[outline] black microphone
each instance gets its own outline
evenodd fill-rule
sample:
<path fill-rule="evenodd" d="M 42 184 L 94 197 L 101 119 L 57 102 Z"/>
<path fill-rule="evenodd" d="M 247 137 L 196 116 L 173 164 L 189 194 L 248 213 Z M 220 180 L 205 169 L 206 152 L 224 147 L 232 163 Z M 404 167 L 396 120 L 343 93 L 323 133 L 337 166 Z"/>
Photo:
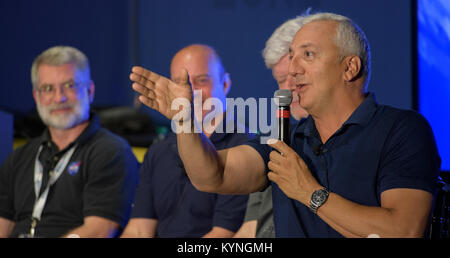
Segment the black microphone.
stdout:
<path fill-rule="evenodd" d="M 282 89 L 275 91 L 274 96 L 275 103 L 278 107 L 277 111 L 278 133 L 278 140 L 282 141 L 288 145 L 290 145 L 290 122 L 289 124 L 290 116 L 290 109 L 289 107 L 292 101 L 292 94 L 290 90 Z"/>

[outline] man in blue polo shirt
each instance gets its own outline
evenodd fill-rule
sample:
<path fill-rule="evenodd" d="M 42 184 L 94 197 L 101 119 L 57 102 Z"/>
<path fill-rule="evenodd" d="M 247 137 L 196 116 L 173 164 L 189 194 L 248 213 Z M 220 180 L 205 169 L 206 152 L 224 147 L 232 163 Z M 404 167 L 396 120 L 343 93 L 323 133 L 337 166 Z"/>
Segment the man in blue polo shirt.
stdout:
<path fill-rule="evenodd" d="M 290 63 L 289 72 L 296 82 L 291 92 L 300 97 L 300 104 L 310 115 L 307 119 L 300 121 L 291 136 L 291 147 L 274 139 L 268 146 L 256 141 L 229 149 L 216 151 L 205 136 L 193 133 L 181 133 L 177 135 L 179 153 L 191 180 L 198 189 L 213 192 L 246 193 L 258 191 L 264 188 L 270 179 L 273 189 L 273 206 L 276 237 L 424 237 L 428 225 L 440 162 L 431 128 L 425 119 L 417 113 L 377 104 L 373 93 L 367 93 L 366 89 L 370 75 L 370 53 L 368 41 L 359 27 L 346 17 L 329 13 L 317 13 L 303 18 L 301 28 L 296 34 L 289 50 Z M 190 91 L 186 78 L 177 84 L 169 82 L 145 69 L 136 66 L 130 78 L 136 82 L 132 88 L 143 95 L 139 98 L 143 103 L 169 117 L 173 117 L 171 111 L 160 104 L 168 95 L 163 89 L 170 91 L 177 97 L 190 98 Z M 186 118 L 185 123 L 193 122 Z"/>
<path fill-rule="evenodd" d="M 171 132 L 166 139 L 151 146 L 148 150 L 140 172 L 140 181 L 136 191 L 135 200 L 131 219 L 121 237 L 232 237 L 242 224 L 248 195 L 227 195 L 206 193 L 198 191 L 190 182 L 177 150 L 177 136 Z M 174 81 L 179 81 L 185 68 L 189 72 L 191 87 L 201 93 L 203 102 L 209 99 L 214 98 L 225 104 L 225 98 L 231 87 L 231 81 L 229 75 L 225 70 L 218 55 L 210 46 L 196 44 L 185 47 L 174 56 L 171 63 L 171 76 Z M 247 134 L 211 132 L 205 129 L 205 133 L 216 149 L 229 148 L 246 142 L 250 139 Z M 197 119 L 205 119 L 211 111 L 198 106 L 196 110 Z M 215 124 L 226 128 L 225 124 L 226 120 L 220 121 L 216 119 Z"/>

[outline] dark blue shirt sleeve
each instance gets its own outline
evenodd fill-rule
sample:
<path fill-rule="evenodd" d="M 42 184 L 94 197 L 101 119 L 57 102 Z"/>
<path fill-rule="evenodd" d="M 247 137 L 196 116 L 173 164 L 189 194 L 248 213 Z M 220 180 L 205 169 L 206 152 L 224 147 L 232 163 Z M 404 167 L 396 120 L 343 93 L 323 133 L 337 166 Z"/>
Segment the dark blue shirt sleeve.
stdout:
<path fill-rule="evenodd" d="M 213 221 L 213 226 L 221 227 L 229 230 L 235 232 L 239 229 L 242 224 L 244 217 L 247 203 L 248 199 L 248 195 L 223 195 L 219 194 L 215 207 Z"/>
<path fill-rule="evenodd" d="M 395 123 L 390 135 L 386 140 L 385 148 L 383 148 L 378 179 L 378 192 L 379 196 L 384 191 L 395 188 L 409 188 L 427 191 L 433 194 L 437 186 L 437 180 L 440 170 L 440 161 L 432 130 L 427 121 L 420 114 L 413 112 L 408 112 Z"/>
<path fill-rule="evenodd" d="M 264 161 L 266 173 L 268 172 L 268 168 L 267 165 L 270 159 L 270 153 L 273 149 L 267 144 L 263 144 L 260 142 L 261 136 L 259 135 L 253 139 L 246 142 L 245 145 L 248 145 L 255 149 L 260 155 Z"/>

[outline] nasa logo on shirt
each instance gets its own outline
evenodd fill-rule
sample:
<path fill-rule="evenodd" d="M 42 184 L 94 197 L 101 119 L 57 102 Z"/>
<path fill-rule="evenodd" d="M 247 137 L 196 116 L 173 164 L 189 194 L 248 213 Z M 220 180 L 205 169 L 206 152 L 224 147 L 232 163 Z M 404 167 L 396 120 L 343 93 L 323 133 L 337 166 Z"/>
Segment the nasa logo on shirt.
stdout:
<path fill-rule="evenodd" d="M 81 161 L 75 161 L 70 163 L 67 170 L 70 175 L 72 176 L 76 174 L 79 170 L 81 163 Z"/>

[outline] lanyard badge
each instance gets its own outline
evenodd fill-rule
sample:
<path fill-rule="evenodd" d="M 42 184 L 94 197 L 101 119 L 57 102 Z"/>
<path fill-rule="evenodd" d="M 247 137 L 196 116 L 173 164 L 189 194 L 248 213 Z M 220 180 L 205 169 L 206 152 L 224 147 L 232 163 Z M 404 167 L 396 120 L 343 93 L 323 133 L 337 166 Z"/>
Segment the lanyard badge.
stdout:
<path fill-rule="evenodd" d="M 39 160 L 39 156 L 42 150 L 43 146 L 39 147 L 35 162 L 34 173 L 34 187 L 36 199 L 33 207 L 32 218 L 30 233 L 31 237 L 34 237 L 35 233 L 35 228 L 37 223 L 41 218 L 42 212 L 46 202 L 50 186 L 54 184 L 62 173 L 67 165 L 77 146 L 75 145 L 67 151 L 61 158 L 58 162 L 55 168 L 51 170 L 49 175 L 50 177 L 48 183 L 41 195 L 39 194 L 42 186 L 43 168 L 41 163 Z"/>

